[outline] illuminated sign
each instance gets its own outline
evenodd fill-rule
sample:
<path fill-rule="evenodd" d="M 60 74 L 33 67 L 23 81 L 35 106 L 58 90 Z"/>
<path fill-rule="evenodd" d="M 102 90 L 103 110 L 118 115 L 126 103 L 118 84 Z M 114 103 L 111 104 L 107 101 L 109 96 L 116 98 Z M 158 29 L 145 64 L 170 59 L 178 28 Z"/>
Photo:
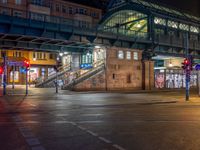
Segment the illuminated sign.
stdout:
<path fill-rule="evenodd" d="M 195 67 L 196 70 L 200 70 L 200 64 L 197 64 Z"/>
<path fill-rule="evenodd" d="M 80 67 L 82 69 L 90 69 L 94 66 L 91 64 L 81 64 Z"/>
<path fill-rule="evenodd" d="M 24 66 L 24 62 L 18 62 L 14 61 L 10 61 L 6 64 L 9 66 Z"/>

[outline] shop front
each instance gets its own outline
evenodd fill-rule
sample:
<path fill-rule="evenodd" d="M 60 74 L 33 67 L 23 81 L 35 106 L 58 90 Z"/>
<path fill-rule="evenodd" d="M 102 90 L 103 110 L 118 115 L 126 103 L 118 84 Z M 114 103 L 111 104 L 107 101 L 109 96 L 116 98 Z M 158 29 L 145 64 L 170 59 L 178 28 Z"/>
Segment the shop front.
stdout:
<path fill-rule="evenodd" d="M 163 69 L 159 70 L 155 70 L 155 88 L 160 89 L 165 89 L 163 88 L 170 89 L 176 89 L 185 88 L 185 74 L 183 70 L 175 69 L 168 69 L 162 70 Z M 190 87 L 195 88 L 197 88 L 198 84 L 198 75 L 197 71 L 192 71 L 190 78 Z"/>

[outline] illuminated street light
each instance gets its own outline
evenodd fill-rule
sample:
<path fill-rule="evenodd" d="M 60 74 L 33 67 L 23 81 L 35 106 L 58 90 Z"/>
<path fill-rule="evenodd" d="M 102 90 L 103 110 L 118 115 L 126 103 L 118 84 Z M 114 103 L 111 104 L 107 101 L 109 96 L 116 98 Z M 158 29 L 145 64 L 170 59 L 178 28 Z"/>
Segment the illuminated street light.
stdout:
<path fill-rule="evenodd" d="M 170 60 L 169 67 L 173 67 L 173 65 L 171 59 Z"/>
<path fill-rule="evenodd" d="M 36 58 L 34 56 L 33 61 L 36 61 Z"/>
<path fill-rule="evenodd" d="M 57 57 L 57 61 L 61 60 L 59 59 L 61 58 Z"/>
<path fill-rule="evenodd" d="M 97 49 L 102 48 L 100 46 L 96 45 L 95 48 Z"/>
<path fill-rule="evenodd" d="M 137 28 L 141 28 L 141 24 L 139 22 L 137 25 Z"/>
<path fill-rule="evenodd" d="M 171 63 L 170 62 L 169 67 L 173 67 L 173 64 Z"/>
<path fill-rule="evenodd" d="M 58 54 L 62 57 L 63 56 L 63 52 L 61 52 Z"/>
<path fill-rule="evenodd" d="M 89 56 L 90 54 L 88 51 L 86 55 Z"/>

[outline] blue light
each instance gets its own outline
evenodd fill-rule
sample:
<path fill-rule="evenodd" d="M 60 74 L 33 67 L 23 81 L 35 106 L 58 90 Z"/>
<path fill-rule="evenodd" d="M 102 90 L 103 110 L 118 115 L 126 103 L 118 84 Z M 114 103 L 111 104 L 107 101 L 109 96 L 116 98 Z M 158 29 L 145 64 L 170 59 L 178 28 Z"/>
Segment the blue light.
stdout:
<path fill-rule="evenodd" d="M 82 69 L 91 69 L 93 67 L 92 64 L 86 64 L 88 63 L 84 64 L 81 64 L 80 67 Z"/>
<path fill-rule="evenodd" d="M 200 70 L 200 64 L 197 64 L 195 67 L 196 70 Z"/>

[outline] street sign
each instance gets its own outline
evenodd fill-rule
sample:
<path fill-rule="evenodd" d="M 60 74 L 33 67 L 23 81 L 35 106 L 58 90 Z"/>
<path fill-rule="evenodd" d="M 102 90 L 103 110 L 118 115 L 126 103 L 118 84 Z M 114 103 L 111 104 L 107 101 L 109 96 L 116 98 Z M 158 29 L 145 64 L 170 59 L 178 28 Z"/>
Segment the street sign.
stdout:
<path fill-rule="evenodd" d="M 200 64 L 198 64 L 195 66 L 195 70 L 196 70 L 200 71 Z"/>
<path fill-rule="evenodd" d="M 10 66 L 22 66 L 20 67 L 24 66 L 24 62 L 23 61 L 19 62 L 15 61 L 7 61 L 7 65 Z"/>

